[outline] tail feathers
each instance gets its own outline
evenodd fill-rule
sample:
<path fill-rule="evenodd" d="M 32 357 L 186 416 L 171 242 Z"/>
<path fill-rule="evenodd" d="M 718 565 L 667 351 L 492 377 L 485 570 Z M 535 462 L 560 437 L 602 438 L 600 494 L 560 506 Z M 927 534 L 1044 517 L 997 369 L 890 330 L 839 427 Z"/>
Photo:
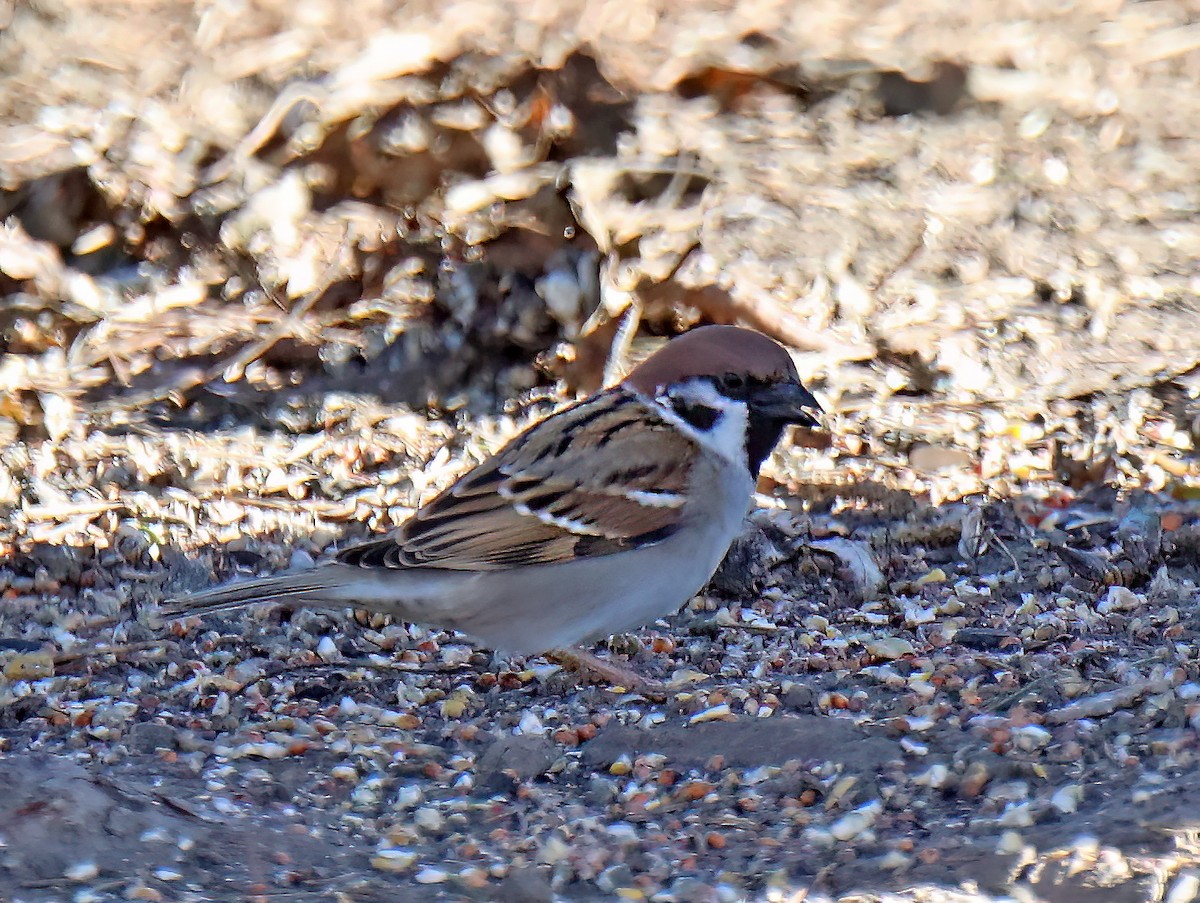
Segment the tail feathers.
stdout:
<path fill-rule="evenodd" d="M 339 601 L 335 589 L 337 582 L 319 570 L 237 582 L 196 593 L 167 600 L 160 607 L 161 616 L 167 619 L 226 611 L 261 602 L 275 601 L 303 605 L 338 607 L 347 603 Z"/>

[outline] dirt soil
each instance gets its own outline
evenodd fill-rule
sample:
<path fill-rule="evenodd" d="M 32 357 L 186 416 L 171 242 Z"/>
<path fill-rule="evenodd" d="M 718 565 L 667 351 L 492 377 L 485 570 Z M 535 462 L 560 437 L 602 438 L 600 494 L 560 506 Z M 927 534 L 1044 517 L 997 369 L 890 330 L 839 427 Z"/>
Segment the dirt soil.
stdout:
<path fill-rule="evenodd" d="M 494 900 L 1189 901 L 1200 898 L 1200 340 L 1200 91 L 1200 25 L 1194 3 L 883 3 L 383 2 L 0 1 L 0 783 L 0 900 Z M 270 608 L 164 626 L 154 612 L 162 599 L 236 575 L 308 564 L 349 541 L 386 530 L 536 416 L 615 377 L 665 337 L 700 322 L 743 322 L 783 340 L 828 413 L 827 432 L 794 434 L 768 463 L 745 532 L 706 591 L 678 615 L 600 649 L 671 688 L 664 701 L 580 681 L 544 659 L 500 658 L 453 635 L 361 615 Z"/>

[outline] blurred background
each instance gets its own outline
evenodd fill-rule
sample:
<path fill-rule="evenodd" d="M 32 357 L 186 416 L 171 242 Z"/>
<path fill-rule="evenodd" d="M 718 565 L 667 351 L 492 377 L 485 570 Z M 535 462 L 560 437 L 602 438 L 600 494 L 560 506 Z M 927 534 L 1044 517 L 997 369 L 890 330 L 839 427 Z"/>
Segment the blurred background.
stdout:
<path fill-rule="evenodd" d="M 835 414 L 834 467 L 865 468 L 876 478 L 956 496 L 999 478 L 1083 485 L 1099 477 L 1182 491 L 1193 485 L 1200 373 L 1197 187 L 1200 39 L 1189 3 L 802 3 L 689 4 L 559 3 L 329 3 L 38 2 L 0 6 L 0 329 L 6 352 L 0 375 L 5 439 L 80 440 L 104 424 L 304 430 L 324 420 L 331 397 L 481 417 L 532 388 L 559 394 L 595 388 L 661 337 L 700 322 L 744 322 L 794 347 L 803 375 Z M 17 502 L 12 476 L 0 482 L 0 505 Z"/>
<path fill-rule="evenodd" d="M 51 899 L 94 879 L 124 899 L 174 899 L 180 884 L 313 889 L 303 899 L 433 900 L 394 872 L 482 899 L 551 900 L 552 885 L 590 899 L 735 900 L 741 895 L 972 881 L 997 895 L 1066 900 L 1068 878 L 1112 900 L 1194 899 L 1200 627 L 1200 367 L 1200 5 L 1182 0 L 653 3 L 628 0 L 358 0 L 0 0 L 0 773 L 3 882 L 21 880 L 22 899 Z M 662 711 L 596 689 L 555 691 L 532 666 L 507 671 L 450 635 L 330 614 L 262 614 L 163 631 L 135 619 L 146 603 L 244 571 L 310 563 L 337 543 L 387 529 L 536 416 L 613 378 L 671 334 L 705 322 L 744 323 L 783 341 L 829 414 L 827 435 L 795 435 L 765 467 L 758 510 L 705 596 L 641 647 L 639 665 L 687 687 Z M 635 750 L 653 725 L 689 784 Z M 779 771 L 796 756 L 832 764 Z M 680 813 L 660 831 L 649 812 Z"/>

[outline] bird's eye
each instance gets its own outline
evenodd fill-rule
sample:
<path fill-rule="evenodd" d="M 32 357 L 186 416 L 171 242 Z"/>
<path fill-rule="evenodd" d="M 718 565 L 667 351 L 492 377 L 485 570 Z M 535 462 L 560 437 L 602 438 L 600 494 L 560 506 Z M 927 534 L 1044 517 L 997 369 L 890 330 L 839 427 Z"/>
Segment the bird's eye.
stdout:
<path fill-rule="evenodd" d="M 724 376 L 722 380 L 723 388 L 729 391 L 738 391 L 744 388 L 746 381 L 743 376 L 735 373 L 729 373 Z"/>

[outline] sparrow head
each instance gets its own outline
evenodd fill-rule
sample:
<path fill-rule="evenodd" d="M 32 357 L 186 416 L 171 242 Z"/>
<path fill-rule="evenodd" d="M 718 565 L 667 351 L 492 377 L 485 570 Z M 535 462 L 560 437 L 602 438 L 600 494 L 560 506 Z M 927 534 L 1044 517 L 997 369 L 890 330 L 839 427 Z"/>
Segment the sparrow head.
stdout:
<path fill-rule="evenodd" d="M 695 329 L 675 338 L 633 370 L 624 382 L 640 393 L 669 406 L 694 428 L 711 437 L 719 450 L 732 451 L 735 446 L 755 475 L 788 424 L 816 427 L 822 409 L 814 397 L 802 385 L 790 354 L 778 343 L 757 331 L 733 326 L 713 325 Z"/>

